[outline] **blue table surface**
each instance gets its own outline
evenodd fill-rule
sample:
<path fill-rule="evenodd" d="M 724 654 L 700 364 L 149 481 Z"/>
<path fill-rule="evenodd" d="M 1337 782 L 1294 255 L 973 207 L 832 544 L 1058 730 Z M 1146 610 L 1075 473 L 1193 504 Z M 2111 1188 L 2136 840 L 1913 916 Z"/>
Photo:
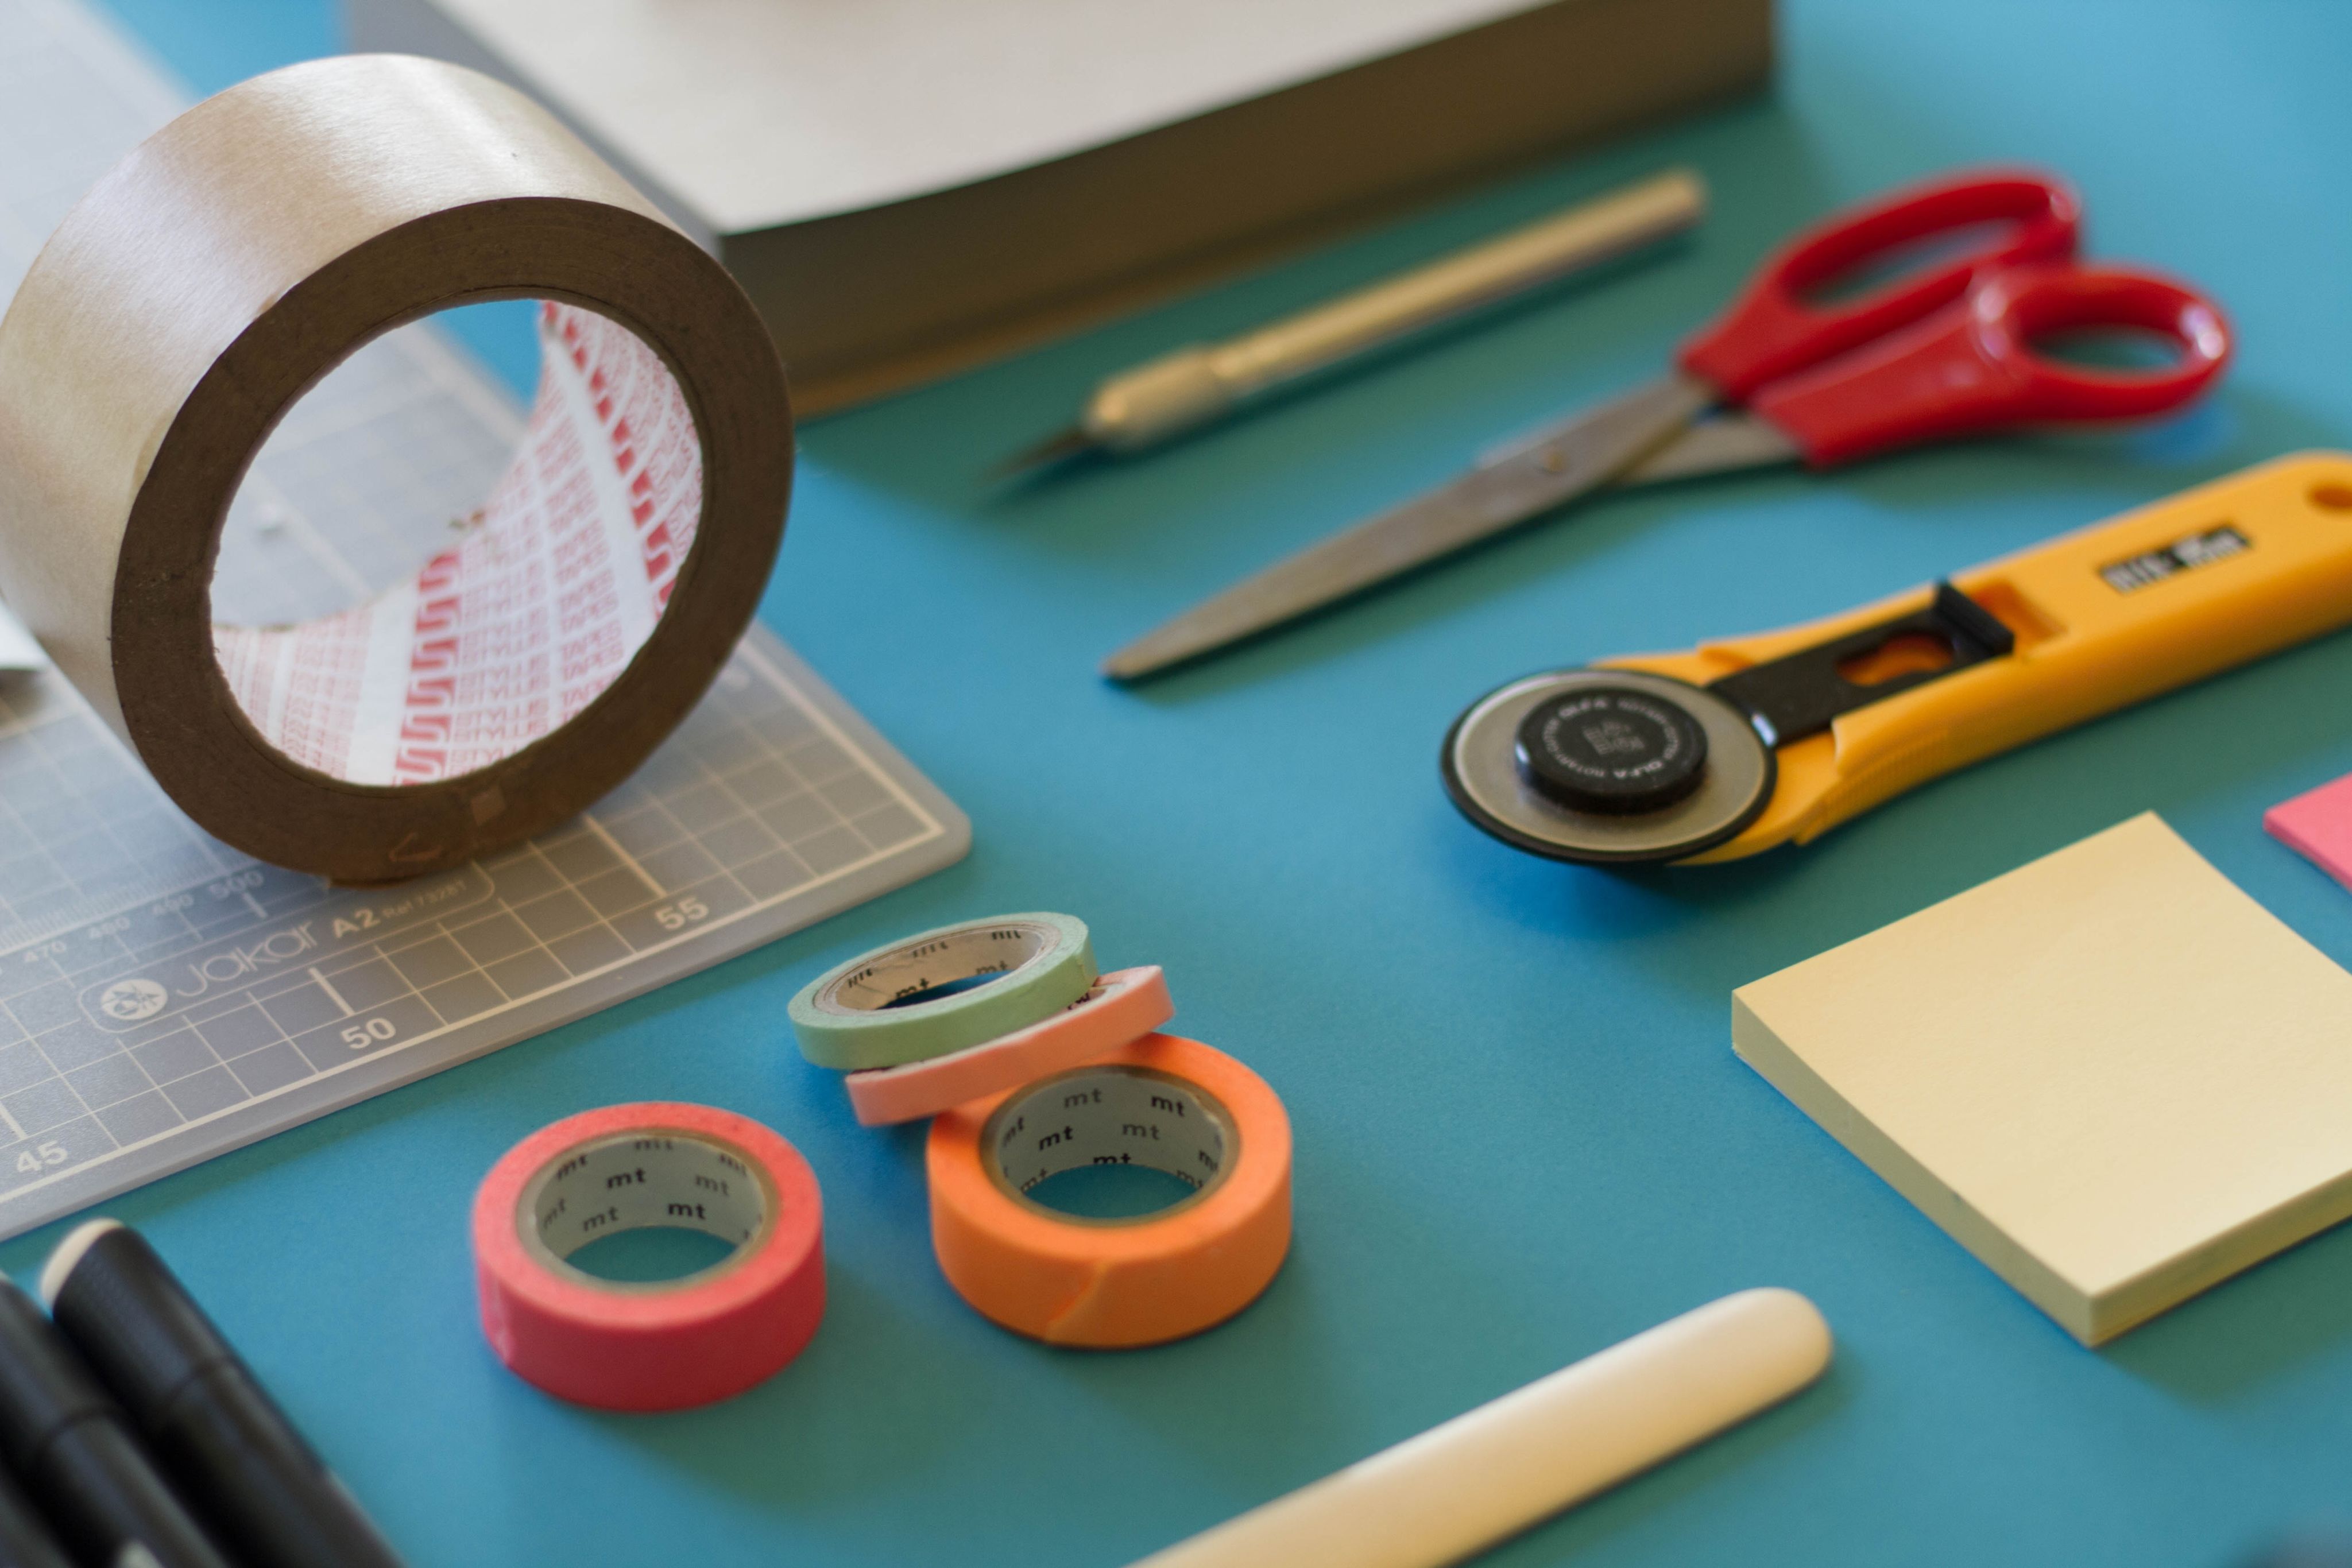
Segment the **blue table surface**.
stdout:
<path fill-rule="evenodd" d="M 2269 456 L 2352 434 L 2352 8 L 2313 5 L 1791 0 L 1772 94 L 1485 188 L 1357 239 L 930 389 L 809 426 L 786 549 L 762 613 L 972 817 L 977 846 L 958 868 L 687 981 L 143 1189 L 108 1207 L 146 1229 L 416 1563 L 1118 1564 L 1727 1291 L 1777 1282 L 1814 1298 L 1840 1342 L 1823 1384 L 1777 1412 L 1500 1550 L 1493 1563 L 2222 1564 L 2352 1506 L 2352 1230 L 2313 1239 L 2094 1354 L 2074 1343 L 1733 1058 L 1729 990 L 2147 808 L 2332 956 L 2352 961 L 2352 898 L 2260 832 L 2264 806 L 2352 768 L 2352 634 L 2326 639 L 1928 786 L 1812 845 L 1729 867 L 1609 875 L 1518 856 L 1463 824 L 1437 788 L 1437 739 L 1465 700 L 1522 671 L 1789 622 L 1895 591 Z M 1644 374 L 1779 235 L 1838 203 L 1948 166 L 2003 159 L 2064 170 L 2086 193 L 2093 248 L 2200 279 L 2234 313 L 2242 357 L 2207 407 L 2137 434 L 1998 440 L 1822 477 L 1772 474 L 1595 506 L 1285 638 L 1135 693 L 1097 679 L 1101 653 L 1238 573 L 1448 473 L 1484 441 Z M 802 1062 L 782 1023 L 786 998 L 825 966 L 912 928 L 1024 907 L 1082 915 L 1107 965 L 1164 964 L 1187 1031 L 1243 1057 L 1283 1094 L 1297 1127 L 1297 1246 L 1269 1292 L 1227 1327 L 1149 1353 L 1069 1354 L 1004 1334 L 960 1304 L 930 1258 L 918 1130 L 861 1131 L 835 1077 Z M 832 1305 L 814 1346 L 772 1383 L 716 1408 L 635 1419 L 568 1408 L 506 1375 L 478 1332 L 464 1217 L 476 1182 L 524 1134 L 576 1109 L 650 1097 L 704 1101 L 754 1115 L 800 1145 L 824 1184 Z M 1674 161 L 1704 170 L 1718 205 L 1696 244 L 1160 455 L 1008 496 L 979 481 L 989 463 L 1064 419 L 1095 377 L 1169 347 L 1235 329 Z M 334 16 L 315 0 L 113 0 L 117 15 L 196 90 L 338 47 Z M 0 1246 L 0 1268 L 30 1273 L 57 1227 Z"/>

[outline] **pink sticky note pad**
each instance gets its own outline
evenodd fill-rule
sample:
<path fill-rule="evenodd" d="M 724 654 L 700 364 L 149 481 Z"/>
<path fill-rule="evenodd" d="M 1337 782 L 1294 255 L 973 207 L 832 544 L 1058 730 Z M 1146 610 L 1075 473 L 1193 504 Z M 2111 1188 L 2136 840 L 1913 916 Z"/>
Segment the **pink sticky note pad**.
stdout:
<path fill-rule="evenodd" d="M 2348 888 L 2352 888 L 2352 774 L 2270 808 L 2263 817 L 2264 829 L 2273 836 L 2302 854 Z"/>

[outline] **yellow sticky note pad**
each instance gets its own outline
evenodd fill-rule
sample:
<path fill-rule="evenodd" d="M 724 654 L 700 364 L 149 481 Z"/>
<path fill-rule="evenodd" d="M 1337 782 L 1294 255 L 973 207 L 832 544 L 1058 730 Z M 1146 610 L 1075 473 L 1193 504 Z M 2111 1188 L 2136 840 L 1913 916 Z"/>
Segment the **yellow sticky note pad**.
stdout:
<path fill-rule="evenodd" d="M 2080 1340 L 2095 1344 L 2352 1213 L 2352 977 L 2221 875 L 2153 813 L 2140 816 L 1733 993 L 1733 1047 L 1741 1057 L 1937 1224 Z"/>

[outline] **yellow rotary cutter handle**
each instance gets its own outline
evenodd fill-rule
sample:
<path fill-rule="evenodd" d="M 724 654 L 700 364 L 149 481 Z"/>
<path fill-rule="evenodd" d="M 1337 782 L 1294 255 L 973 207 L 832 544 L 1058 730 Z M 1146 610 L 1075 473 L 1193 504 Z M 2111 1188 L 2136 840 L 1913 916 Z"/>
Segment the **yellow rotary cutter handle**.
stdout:
<path fill-rule="evenodd" d="M 1449 795 L 1476 826 L 1516 847 L 1549 858 L 1592 863 L 1727 861 L 1814 836 L 1911 788 L 1969 763 L 2352 622 L 2352 453 L 2315 453 L 2282 458 L 1871 606 L 1803 626 L 1526 677 L 1482 697 L 1448 731 L 1440 765 Z"/>

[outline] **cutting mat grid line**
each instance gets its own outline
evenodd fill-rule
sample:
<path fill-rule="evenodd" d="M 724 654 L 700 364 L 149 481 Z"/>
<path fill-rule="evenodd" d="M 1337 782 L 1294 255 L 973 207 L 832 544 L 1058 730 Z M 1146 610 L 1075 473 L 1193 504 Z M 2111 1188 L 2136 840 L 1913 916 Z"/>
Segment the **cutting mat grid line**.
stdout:
<path fill-rule="evenodd" d="M 875 768 L 851 740 L 747 649 L 721 674 L 719 689 L 648 768 L 590 817 L 464 871 L 388 890 L 337 890 L 312 878 L 256 862 L 71 933 L 0 955 L 0 1112 L 11 1140 L 0 1144 L 0 1213 L 24 1191 L 381 1054 L 421 1044 L 582 980 L 592 979 L 944 835 L 948 829 Z"/>
<path fill-rule="evenodd" d="M 637 773 L 585 816 L 499 857 L 393 889 L 350 890 L 254 861 L 189 823 L 68 682 L 50 670 L 0 678 L 0 1235 L 5 1235 L 718 961 L 952 862 L 969 841 L 963 818 L 764 629 L 752 629 L 694 713 Z M 212 595 L 217 618 L 251 625 L 305 620 L 393 585 L 448 542 L 498 482 L 524 419 L 513 402 L 448 336 L 424 321 L 373 340 L 322 380 L 273 432 L 228 514 Z M 0 289 L 10 291 L 80 190 L 185 99 L 104 23 L 68 0 L 0 0 Z"/>

